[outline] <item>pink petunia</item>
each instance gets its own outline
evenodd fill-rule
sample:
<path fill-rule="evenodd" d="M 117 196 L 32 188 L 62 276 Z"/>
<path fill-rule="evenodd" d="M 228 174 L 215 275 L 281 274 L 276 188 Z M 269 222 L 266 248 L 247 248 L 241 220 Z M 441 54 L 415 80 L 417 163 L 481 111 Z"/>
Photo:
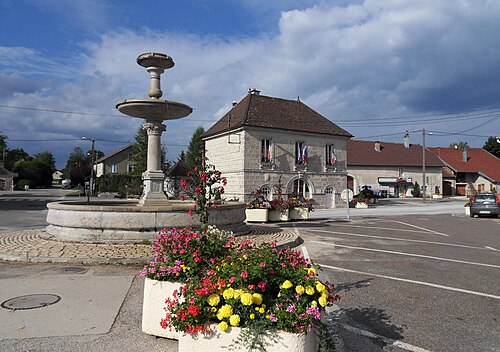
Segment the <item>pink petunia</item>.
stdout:
<path fill-rule="evenodd" d="M 240 276 L 245 279 L 248 277 L 248 272 L 245 271 L 241 273 Z"/>

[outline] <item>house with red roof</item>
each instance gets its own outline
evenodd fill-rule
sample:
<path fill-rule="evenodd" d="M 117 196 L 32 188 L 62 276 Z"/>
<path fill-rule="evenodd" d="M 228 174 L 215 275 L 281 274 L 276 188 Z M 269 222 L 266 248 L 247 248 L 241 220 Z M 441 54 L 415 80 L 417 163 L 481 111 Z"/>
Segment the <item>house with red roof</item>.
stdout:
<path fill-rule="evenodd" d="M 500 191 L 500 159 L 483 149 L 479 148 L 445 148 L 438 147 L 434 148 L 428 148 L 447 166 L 443 171 L 443 187 L 445 194 L 464 196 L 469 196 L 475 192 L 487 192 L 496 189 L 496 191 Z"/>
<path fill-rule="evenodd" d="M 346 160 L 347 140 L 353 136 L 299 100 L 291 100 L 261 95 L 259 90 L 253 89 L 239 102 L 233 103 L 233 107 L 202 136 L 205 143 L 206 154 L 210 164 L 214 164 L 229 181 L 225 191 L 226 199 L 237 199 L 248 202 L 254 189 L 259 189 L 271 199 L 276 196 L 275 185 L 281 184 L 285 195 L 296 194 L 313 198 L 317 206 L 329 208 L 341 204 L 340 193 L 346 186 L 347 167 Z"/>
<path fill-rule="evenodd" d="M 347 141 L 347 158 L 348 186 L 356 194 L 365 187 L 370 189 L 384 197 L 411 197 L 416 181 L 423 192 L 424 186 L 423 176 L 424 160 L 422 145 L 414 144 L 393 143 L 376 141 L 354 140 Z M 425 172 L 427 196 L 439 196 L 442 192 L 442 170 L 443 164 L 438 157 L 426 149 L 425 154 Z"/>

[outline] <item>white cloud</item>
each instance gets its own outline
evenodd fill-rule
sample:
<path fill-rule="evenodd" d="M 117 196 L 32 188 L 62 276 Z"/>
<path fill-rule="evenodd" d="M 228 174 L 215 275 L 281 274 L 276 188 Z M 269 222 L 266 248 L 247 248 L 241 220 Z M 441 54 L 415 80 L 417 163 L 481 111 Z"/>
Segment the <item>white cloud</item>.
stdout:
<path fill-rule="evenodd" d="M 183 102 L 195 108 L 191 117 L 169 122 L 163 143 L 179 145 L 187 144 L 195 128 L 202 124 L 206 129 L 229 109 L 233 100 L 239 101 L 250 87 L 257 87 L 266 95 L 295 99 L 298 95 L 305 103 L 342 126 L 352 119 L 384 117 L 422 112 L 456 111 L 495 106 L 500 88 L 500 47 L 497 34 L 500 30 L 500 2 L 457 1 L 453 2 L 368 0 L 362 3 L 338 8 L 323 1 L 307 9 L 282 12 L 279 22 L 279 34 L 273 37 L 230 38 L 166 32 L 145 28 L 140 33 L 125 29 L 117 29 L 101 34 L 99 41 L 82 43 L 83 55 L 72 59 L 71 67 L 58 65 L 28 48 L 0 48 L 0 63 L 5 58 L 1 73 L 23 72 L 22 67 L 27 64 L 30 72 L 41 74 L 47 65 L 53 81 L 33 92 L 19 91 L 15 96 L 1 101 L 14 105 L 104 114 L 118 114 L 113 105 L 121 99 L 146 97 L 149 78 L 146 70 L 136 64 L 135 59 L 141 52 L 154 51 L 163 52 L 172 56 L 177 65 L 162 75 L 163 98 Z M 87 135 L 116 140 L 133 138 L 140 121 L 124 117 L 102 116 L 86 116 L 71 114 L 32 113 L 29 119 L 18 119 L 26 113 L 20 112 L 7 117 L 8 123 L 21 125 L 23 132 L 34 128 L 46 134 L 59 131 L 65 135 Z M 378 132 L 397 132 L 405 127 L 392 128 L 383 126 L 379 128 L 344 127 L 357 136 Z M 168 147 L 171 160 L 185 147 Z M 490 133 L 491 126 L 483 131 Z M 56 78 L 61 82 L 54 86 Z"/>

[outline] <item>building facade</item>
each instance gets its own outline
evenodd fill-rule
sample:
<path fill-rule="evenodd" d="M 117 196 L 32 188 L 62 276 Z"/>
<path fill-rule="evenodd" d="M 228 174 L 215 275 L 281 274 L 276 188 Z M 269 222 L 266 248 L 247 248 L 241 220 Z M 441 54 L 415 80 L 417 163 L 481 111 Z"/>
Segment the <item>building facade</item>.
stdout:
<path fill-rule="evenodd" d="M 96 162 L 96 177 L 111 173 L 131 173 L 134 169 L 136 163 L 133 159 L 133 145 L 127 145 L 111 152 L 98 159 Z"/>
<path fill-rule="evenodd" d="M 365 187 L 384 197 L 411 197 L 416 181 L 424 191 L 423 170 L 424 162 L 422 145 L 414 144 L 393 143 L 374 141 L 349 140 L 347 144 L 348 157 L 347 162 L 349 188 L 356 194 Z M 426 190 L 426 196 L 442 195 L 442 173 L 443 163 L 427 149 L 425 154 Z"/>
<path fill-rule="evenodd" d="M 251 90 L 247 96 L 237 104 L 203 135 L 209 164 L 214 164 L 228 180 L 226 188 L 226 199 L 236 199 L 247 202 L 256 188 L 272 199 L 278 194 L 277 187 L 281 185 L 284 196 L 298 195 L 313 199 L 316 206 L 322 208 L 331 208 L 341 204 L 339 193 L 346 188 L 347 173 L 346 164 L 347 141 L 351 135 L 300 101 L 282 99 L 260 95 L 259 91 Z"/>
<path fill-rule="evenodd" d="M 14 179 L 17 175 L 14 173 L 4 168 L 4 160 L 0 161 L 0 190 L 5 191 L 13 191 L 14 189 Z"/>

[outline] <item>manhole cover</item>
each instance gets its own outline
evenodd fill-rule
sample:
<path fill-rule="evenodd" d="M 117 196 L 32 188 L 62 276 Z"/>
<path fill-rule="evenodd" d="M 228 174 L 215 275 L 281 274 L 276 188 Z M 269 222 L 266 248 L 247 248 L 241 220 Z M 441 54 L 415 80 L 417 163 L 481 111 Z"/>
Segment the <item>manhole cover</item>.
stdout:
<path fill-rule="evenodd" d="M 56 303 L 60 301 L 61 297 L 57 295 L 51 294 L 33 294 L 29 295 L 21 296 L 9 299 L 3 302 L 1 305 L 3 308 L 13 310 L 26 310 L 39 308 L 51 305 Z"/>
<path fill-rule="evenodd" d="M 58 269 L 59 272 L 66 273 L 85 273 L 89 270 L 88 269 L 81 267 L 65 267 Z"/>

